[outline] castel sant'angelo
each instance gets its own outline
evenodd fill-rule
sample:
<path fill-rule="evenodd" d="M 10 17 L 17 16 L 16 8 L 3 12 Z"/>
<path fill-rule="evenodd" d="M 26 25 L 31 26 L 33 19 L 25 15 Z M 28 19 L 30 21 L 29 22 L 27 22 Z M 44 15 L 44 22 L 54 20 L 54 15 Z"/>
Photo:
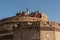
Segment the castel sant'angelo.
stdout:
<path fill-rule="evenodd" d="M 47 16 L 43 13 L 39 11 L 32 12 L 30 13 L 27 11 L 23 11 L 18 13 L 14 16 L 3 19 L 0 20 L 0 40 L 60 40 L 60 24 L 55 22 L 51 22 L 49 21 Z"/>

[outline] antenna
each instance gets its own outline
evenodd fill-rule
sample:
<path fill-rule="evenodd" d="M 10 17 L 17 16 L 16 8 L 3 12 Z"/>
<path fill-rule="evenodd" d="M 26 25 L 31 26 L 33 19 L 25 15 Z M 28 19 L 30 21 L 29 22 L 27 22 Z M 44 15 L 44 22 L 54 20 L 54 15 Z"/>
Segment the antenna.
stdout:
<path fill-rule="evenodd" d="M 26 12 L 29 14 L 28 8 L 26 8 Z"/>
<path fill-rule="evenodd" d="M 28 11 L 28 6 L 26 9 L 27 13 Z"/>

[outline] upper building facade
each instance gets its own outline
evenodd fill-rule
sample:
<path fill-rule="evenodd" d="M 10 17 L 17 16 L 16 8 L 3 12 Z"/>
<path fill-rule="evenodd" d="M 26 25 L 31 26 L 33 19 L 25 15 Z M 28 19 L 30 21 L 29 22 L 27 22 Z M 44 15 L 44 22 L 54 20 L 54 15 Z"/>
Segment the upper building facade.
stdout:
<path fill-rule="evenodd" d="M 18 13 L 14 16 L 3 19 L 0 20 L 0 39 L 3 40 L 60 40 L 60 24 L 55 22 L 51 22 L 49 21 L 47 16 L 43 13 L 39 11 L 37 11 L 30 13 L 26 11 L 22 11 L 24 12 L 20 12 Z"/>

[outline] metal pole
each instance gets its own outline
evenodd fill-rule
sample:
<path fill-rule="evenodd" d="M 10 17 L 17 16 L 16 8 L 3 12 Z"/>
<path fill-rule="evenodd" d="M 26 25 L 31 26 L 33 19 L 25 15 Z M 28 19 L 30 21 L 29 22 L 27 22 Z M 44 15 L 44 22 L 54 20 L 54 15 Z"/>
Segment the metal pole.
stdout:
<path fill-rule="evenodd" d="M 54 29 L 54 40 L 56 40 L 55 33 L 55 26 Z"/>

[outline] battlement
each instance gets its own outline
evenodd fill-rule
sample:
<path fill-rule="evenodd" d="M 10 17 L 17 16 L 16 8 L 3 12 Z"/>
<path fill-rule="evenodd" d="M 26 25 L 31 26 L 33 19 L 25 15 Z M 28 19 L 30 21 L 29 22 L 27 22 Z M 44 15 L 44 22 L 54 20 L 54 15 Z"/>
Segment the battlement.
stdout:
<path fill-rule="evenodd" d="M 16 16 L 11 17 L 0 20 L 0 24 L 5 23 L 11 22 L 15 22 L 19 21 L 17 22 L 22 21 L 48 21 L 48 17 L 44 14 L 38 11 L 39 12 L 31 12 L 33 13 L 25 12 L 20 12 L 16 14 Z"/>

